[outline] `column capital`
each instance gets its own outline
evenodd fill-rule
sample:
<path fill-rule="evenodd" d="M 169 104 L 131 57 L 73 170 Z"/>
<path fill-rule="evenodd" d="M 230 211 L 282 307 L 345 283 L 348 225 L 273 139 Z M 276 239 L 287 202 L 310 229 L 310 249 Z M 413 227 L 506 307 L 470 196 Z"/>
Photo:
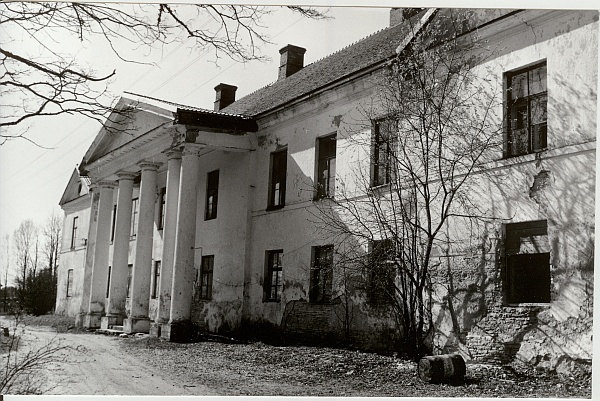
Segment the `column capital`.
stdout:
<path fill-rule="evenodd" d="M 113 181 L 103 180 L 92 183 L 90 186 L 90 190 L 93 190 L 105 188 L 109 189 L 113 189 L 118 185 Z"/>
<path fill-rule="evenodd" d="M 163 164 L 159 162 L 141 161 L 143 162 L 139 162 L 138 165 L 142 170 L 148 170 L 155 171 Z"/>
<path fill-rule="evenodd" d="M 203 150 L 206 146 L 201 144 L 199 144 L 185 143 L 181 148 L 182 157 L 183 156 L 188 156 L 190 155 L 195 156 L 199 156 L 199 152 Z"/>
<path fill-rule="evenodd" d="M 137 177 L 137 173 L 128 172 L 122 171 L 116 173 L 117 177 L 118 177 L 119 181 L 124 180 L 133 180 Z"/>
<path fill-rule="evenodd" d="M 169 149 L 163 152 L 166 155 L 169 160 L 172 159 L 181 159 L 182 154 L 181 150 L 177 149 Z"/>

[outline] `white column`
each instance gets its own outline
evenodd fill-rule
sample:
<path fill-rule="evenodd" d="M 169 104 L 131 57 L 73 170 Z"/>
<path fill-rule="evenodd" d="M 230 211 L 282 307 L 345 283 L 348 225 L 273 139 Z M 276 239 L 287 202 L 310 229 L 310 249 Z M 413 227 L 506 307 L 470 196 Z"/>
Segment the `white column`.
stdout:
<path fill-rule="evenodd" d="M 202 146 L 188 143 L 183 150 L 179 192 L 179 197 L 177 221 L 177 229 L 171 295 L 170 319 L 163 336 L 176 341 L 185 337 L 188 333 L 187 324 L 190 320 L 194 277 L 194 262 L 196 230 L 196 217 L 198 204 L 197 199 L 197 186 L 199 171 L 199 152 Z"/>
<path fill-rule="evenodd" d="M 86 251 L 84 265 L 84 273 L 82 289 L 82 295 L 79 314 L 76 317 L 75 323 L 77 327 L 81 327 L 85 325 L 85 318 L 87 314 L 89 305 L 91 281 L 93 266 L 93 260 L 95 244 L 97 221 L 97 214 L 99 198 L 99 193 L 90 188 L 89 194 L 90 196 L 90 212 Z"/>
<path fill-rule="evenodd" d="M 161 325 L 169 322 L 169 316 L 171 300 L 171 292 L 174 254 L 175 250 L 175 239 L 177 231 L 177 216 L 181 167 L 181 151 L 173 150 L 166 153 L 168 158 L 165 209 L 163 233 L 163 244 L 158 302 L 159 304 L 155 321 L 156 325 Z M 158 329 L 154 334 L 160 336 Z"/>
<path fill-rule="evenodd" d="M 91 277 L 89 285 L 89 295 L 87 311 L 84 323 L 85 328 L 95 328 L 100 327 L 101 317 L 105 312 L 105 294 L 107 281 L 111 222 L 111 212 L 113 201 L 113 192 L 114 184 L 111 182 L 99 182 L 92 187 L 92 190 L 99 192 L 99 197 L 97 205 L 95 245 L 93 251 L 93 257 Z"/>
<path fill-rule="evenodd" d="M 139 209 L 135 256 L 133 267 L 131 286 L 131 310 L 130 315 L 124 323 L 124 332 L 149 332 L 150 324 L 148 316 L 152 262 L 153 235 L 156 199 L 156 192 L 157 170 L 161 163 L 143 162 L 139 164 L 141 168 L 141 181 L 139 197 Z"/>
<path fill-rule="evenodd" d="M 137 174 L 122 172 L 117 174 L 118 180 L 118 188 L 117 207 L 114 236 L 113 245 L 113 257 L 111 271 L 111 276 L 109 286 L 109 295 L 107 307 L 107 325 L 120 324 L 125 314 L 125 305 L 127 293 L 128 261 L 132 208 L 133 181 Z M 105 324 L 104 321 L 102 327 L 104 328 Z"/>

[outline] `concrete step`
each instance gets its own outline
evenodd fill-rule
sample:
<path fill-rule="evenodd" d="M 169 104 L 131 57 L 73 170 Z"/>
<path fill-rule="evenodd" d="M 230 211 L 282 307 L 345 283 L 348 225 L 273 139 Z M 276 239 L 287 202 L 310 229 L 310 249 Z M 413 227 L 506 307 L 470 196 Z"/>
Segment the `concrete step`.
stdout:
<path fill-rule="evenodd" d="M 114 326 L 110 326 L 110 329 L 118 331 L 123 331 L 123 326 L 121 325 L 112 325 Z"/>

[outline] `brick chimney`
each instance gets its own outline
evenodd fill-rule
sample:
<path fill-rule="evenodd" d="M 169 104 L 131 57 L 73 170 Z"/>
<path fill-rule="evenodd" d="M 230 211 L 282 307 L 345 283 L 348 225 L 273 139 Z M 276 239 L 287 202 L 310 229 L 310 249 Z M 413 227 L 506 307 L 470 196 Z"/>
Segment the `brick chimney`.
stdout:
<path fill-rule="evenodd" d="M 214 111 L 218 111 L 222 109 L 235 102 L 235 93 L 238 87 L 222 83 L 221 83 L 214 88 L 216 92 L 216 99 L 214 103 Z"/>
<path fill-rule="evenodd" d="M 280 63 L 278 76 L 278 80 L 284 79 L 301 70 L 304 66 L 304 53 L 307 51 L 304 48 L 288 44 L 288 45 L 279 50 L 280 54 Z"/>
<path fill-rule="evenodd" d="M 424 8 L 392 8 L 390 11 L 390 27 L 397 25 L 419 13 Z"/>

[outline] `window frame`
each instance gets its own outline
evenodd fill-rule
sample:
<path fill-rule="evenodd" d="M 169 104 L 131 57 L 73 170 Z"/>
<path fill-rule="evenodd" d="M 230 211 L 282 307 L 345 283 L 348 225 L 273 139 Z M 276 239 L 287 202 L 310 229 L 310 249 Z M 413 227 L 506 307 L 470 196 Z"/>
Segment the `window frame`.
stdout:
<path fill-rule="evenodd" d="M 135 238 L 137 235 L 138 224 L 139 204 L 139 197 L 137 197 L 132 199 L 132 208 L 131 221 L 130 234 L 130 238 Z"/>
<path fill-rule="evenodd" d="M 547 80 L 548 76 L 547 69 L 547 62 L 545 60 L 511 71 L 505 72 L 504 77 L 506 87 L 505 96 L 506 101 L 504 122 L 506 127 L 506 145 L 504 151 L 504 157 L 508 158 L 537 153 L 548 149 L 547 124 L 548 89 Z M 526 74 L 526 93 L 524 97 L 514 98 L 513 94 L 514 86 L 513 80 L 523 74 Z M 545 74 L 543 78 L 539 82 L 545 82 L 545 90 L 533 93 L 531 88 L 534 81 L 530 76 L 535 70 L 543 69 Z M 535 123 L 532 116 L 534 107 L 531 105 L 538 101 L 544 110 L 541 114 L 546 118 L 541 122 Z M 524 150 L 518 149 L 517 131 L 524 131 L 527 136 L 527 149 Z M 519 109 L 526 109 L 526 117 L 519 119 Z M 526 120 L 526 126 L 517 128 L 513 126 L 520 125 L 519 120 Z M 539 130 L 537 134 L 534 133 L 534 126 L 538 126 Z M 543 102 L 539 100 L 543 98 Z"/>
<path fill-rule="evenodd" d="M 79 216 L 74 216 L 72 220 L 71 242 L 71 244 L 70 248 L 73 249 L 76 247 L 77 234 L 78 228 L 78 222 Z"/>
<path fill-rule="evenodd" d="M 280 302 L 283 288 L 283 249 L 278 249 L 276 250 L 270 250 L 266 251 L 265 260 L 264 294 L 264 302 Z M 273 278 L 274 274 L 276 279 L 274 284 L 273 282 Z"/>
<path fill-rule="evenodd" d="M 332 298 L 333 280 L 334 246 L 331 244 L 312 247 L 312 259 L 309 283 L 309 303 L 330 303 Z M 326 261 L 322 260 L 324 256 L 327 260 Z"/>
<path fill-rule="evenodd" d="M 270 153 L 269 185 L 267 210 L 274 210 L 283 208 L 285 205 L 286 187 L 287 175 L 287 163 L 288 150 L 287 147 Z M 280 187 L 276 187 L 278 183 Z"/>
<path fill-rule="evenodd" d="M 395 262 L 390 263 L 389 258 L 385 260 L 377 260 L 381 257 L 378 254 L 385 256 L 391 253 L 393 257 L 397 254 L 393 240 L 394 239 L 388 238 L 369 241 L 369 255 L 367 285 L 367 300 L 369 304 L 375 306 L 392 304 L 395 294 L 395 282 L 397 275 Z M 382 289 L 387 292 L 382 293 Z M 393 264 L 392 268 L 388 267 Z"/>
<path fill-rule="evenodd" d="M 503 224 L 503 289 L 505 306 L 534 305 L 548 305 L 552 300 L 551 289 L 552 277 L 551 272 L 550 249 L 547 226 L 547 220 L 534 220 L 512 223 Z M 522 252 L 523 238 L 528 238 L 525 243 L 535 247 L 546 242 L 546 252 Z M 535 289 L 525 285 L 532 282 L 536 282 Z M 540 237 L 546 237 L 545 241 L 536 239 Z M 526 270 L 523 268 L 523 263 L 527 263 Z M 518 235 L 519 231 L 528 235 Z"/>
<path fill-rule="evenodd" d="M 392 127 L 398 125 L 398 119 L 391 117 L 383 117 L 372 121 L 371 149 L 370 178 L 372 188 L 388 185 L 393 182 L 395 174 L 395 155 L 397 154 L 398 138 L 397 140 L 398 131 L 394 132 L 390 127 L 387 138 L 383 137 L 382 128 L 383 122 Z M 380 166 L 384 168 L 384 175 L 382 179 Z"/>
<path fill-rule="evenodd" d="M 151 294 L 151 299 L 155 299 L 158 298 L 158 294 L 160 289 L 160 282 L 161 264 L 161 260 L 156 260 L 158 261 L 154 261 L 153 268 Z"/>
<path fill-rule="evenodd" d="M 133 271 L 133 264 L 128 264 L 128 274 L 127 278 L 126 297 L 127 299 L 131 298 Z"/>
<path fill-rule="evenodd" d="M 335 193 L 336 160 L 337 148 L 337 132 L 323 137 L 317 138 L 316 147 L 316 167 L 314 183 L 316 184 L 315 199 L 333 198 Z M 333 141 L 334 142 L 332 146 L 326 146 L 328 141 Z M 326 177 L 322 176 L 321 172 L 326 172 Z M 333 169 L 331 164 L 333 160 Z M 324 152 L 329 151 L 329 153 Z"/>
<path fill-rule="evenodd" d="M 214 271 L 214 255 L 203 255 L 201 261 L 200 268 L 198 272 L 199 276 L 198 283 L 198 299 L 203 300 L 211 300 L 212 298 L 213 283 Z"/>
<path fill-rule="evenodd" d="M 219 169 L 207 172 L 206 190 L 205 205 L 205 209 L 204 220 L 211 220 L 217 218 L 218 202 L 219 176 Z"/>
<path fill-rule="evenodd" d="M 67 272 L 66 294 L 67 299 L 68 298 L 73 296 L 72 292 L 73 290 L 73 281 L 74 269 L 68 269 Z"/>

